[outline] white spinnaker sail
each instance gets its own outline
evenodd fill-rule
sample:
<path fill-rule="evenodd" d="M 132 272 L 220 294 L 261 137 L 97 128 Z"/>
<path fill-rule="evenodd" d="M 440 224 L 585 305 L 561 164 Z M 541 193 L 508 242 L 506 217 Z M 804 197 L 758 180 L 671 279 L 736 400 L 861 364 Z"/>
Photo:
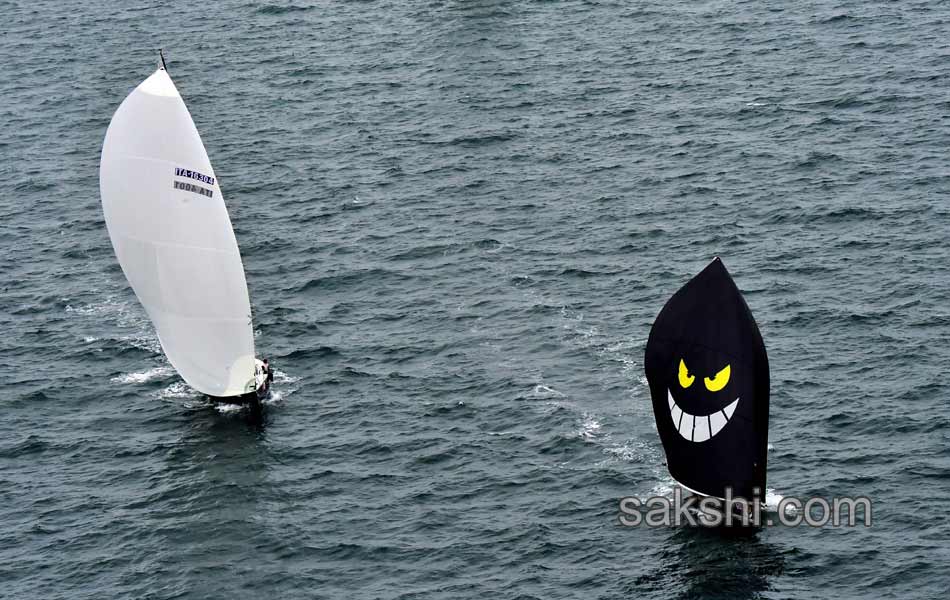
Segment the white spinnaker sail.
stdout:
<path fill-rule="evenodd" d="M 100 190 L 105 220 L 117 258 L 129 282 L 154 325 L 167 358 L 189 385 L 207 395 L 225 397 L 254 391 L 255 357 L 249 298 L 242 262 L 223 196 L 196 127 L 176 87 L 164 69 L 158 70 L 130 93 L 113 116 L 104 141 L 100 166 Z"/>

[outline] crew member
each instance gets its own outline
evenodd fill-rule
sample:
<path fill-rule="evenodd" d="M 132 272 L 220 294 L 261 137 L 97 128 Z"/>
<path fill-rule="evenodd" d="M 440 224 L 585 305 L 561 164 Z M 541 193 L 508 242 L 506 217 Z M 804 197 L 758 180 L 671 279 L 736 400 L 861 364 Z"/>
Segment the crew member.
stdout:
<path fill-rule="evenodd" d="M 264 374 L 268 383 L 272 382 L 274 378 L 273 373 L 269 365 L 268 359 L 264 358 L 262 362 L 263 362 L 263 368 Z"/>

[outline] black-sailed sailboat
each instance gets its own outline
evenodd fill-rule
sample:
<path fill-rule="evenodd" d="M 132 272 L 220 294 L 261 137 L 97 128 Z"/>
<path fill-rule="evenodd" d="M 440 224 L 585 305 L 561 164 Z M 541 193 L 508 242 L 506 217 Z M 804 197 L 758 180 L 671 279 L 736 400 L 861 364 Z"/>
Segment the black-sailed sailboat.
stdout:
<path fill-rule="evenodd" d="M 765 503 L 768 423 L 769 419 L 769 365 L 765 346 L 751 311 L 719 257 L 676 292 L 659 313 L 650 332 L 645 354 L 645 370 L 650 389 L 656 422 L 671 476 L 684 488 L 699 495 L 719 498 L 736 497 Z"/>

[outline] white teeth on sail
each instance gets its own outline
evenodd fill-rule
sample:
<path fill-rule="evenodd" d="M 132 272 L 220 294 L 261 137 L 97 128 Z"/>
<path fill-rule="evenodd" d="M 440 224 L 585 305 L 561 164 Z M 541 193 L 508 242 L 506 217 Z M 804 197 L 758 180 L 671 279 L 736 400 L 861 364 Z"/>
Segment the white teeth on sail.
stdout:
<path fill-rule="evenodd" d="M 711 438 L 709 417 L 696 417 L 693 434 L 693 442 L 703 442 Z"/>
<path fill-rule="evenodd" d="M 693 431 L 694 420 L 695 416 L 683 413 L 678 429 L 680 434 L 686 439 L 691 440 Z"/>
<path fill-rule="evenodd" d="M 673 423 L 682 437 L 693 442 L 701 442 L 706 441 L 716 435 L 730 421 L 738 403 L 738 398 L 723 409 L 710 415 L 695 416 L 684 412 L 676 403 L 668 389 L 668 399 Z"/>
<path fill-rule="evenodd" d="M 674 405 L 671 411 L 671 415 L 673 419 L 673 423 L 678 427 L 678 425 L 683 414 L 680 408 L 674 404 Z"/>
<path fill-rule="evenodd" d="M 727 421 L 731 418 L 735 410 L 738 400 L 738 399 L 723 409 Z"/>
<path fill-rule="evenodd" d="M 728 421 L 728 417 L 721 410 L 709 416 L 709 422 L 712 433 L 711 433 L 710 437 L 722 429 Z M 734 404 L 732 406 L 734 410 Z"/>

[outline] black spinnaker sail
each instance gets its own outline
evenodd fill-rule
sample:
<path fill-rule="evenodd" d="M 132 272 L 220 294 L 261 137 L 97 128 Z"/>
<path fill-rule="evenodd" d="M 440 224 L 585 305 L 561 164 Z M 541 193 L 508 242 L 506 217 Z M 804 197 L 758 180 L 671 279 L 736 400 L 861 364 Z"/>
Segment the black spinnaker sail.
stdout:
<path fill-rule="evenodd" d="M 716 258 L 706 268 L 674 294 L 655 319 L 646 348 L 645 365 L 657 426 L 672 477 L 685 488 L 704 495 L 724 498 L 729 487 L 732 496 L 764 502 L 765 498 L 768 423 L 769 417 L 769 368 L 765 346 L 749 307 L 720 259 Z"/>

